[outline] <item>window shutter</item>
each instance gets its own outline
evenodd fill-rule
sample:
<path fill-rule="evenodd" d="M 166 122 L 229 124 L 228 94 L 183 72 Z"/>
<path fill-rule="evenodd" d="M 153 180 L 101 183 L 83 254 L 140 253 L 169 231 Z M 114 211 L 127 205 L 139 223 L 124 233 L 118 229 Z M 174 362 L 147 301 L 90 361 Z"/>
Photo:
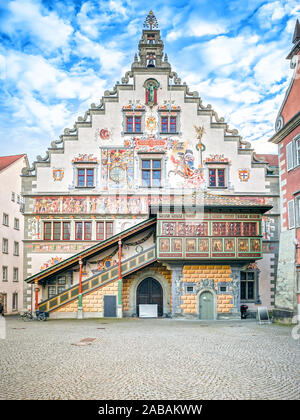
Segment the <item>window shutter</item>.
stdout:
<path fill-rule="evenodd" d="M 293 167 L 293 143 L 291 142 L 287 144 L 286 149 L 286 159 L 287 169 L 288 171 L 292 169 Z"/>
<path fill-rule="evenodd" d="M 289 229 L 291 229 L 295 227 L 295 214 L 294 201 L 292 200 L 288 202 L 288 215 L 289 225 Z"/>

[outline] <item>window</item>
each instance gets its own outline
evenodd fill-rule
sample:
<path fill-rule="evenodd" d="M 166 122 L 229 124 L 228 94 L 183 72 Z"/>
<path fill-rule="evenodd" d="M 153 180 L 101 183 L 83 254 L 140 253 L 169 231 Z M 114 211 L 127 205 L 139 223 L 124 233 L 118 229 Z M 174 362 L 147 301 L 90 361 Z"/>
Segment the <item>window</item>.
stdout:
<path fill-rule="evenodd" d="M 102 222 L 97 222 L 96 227 L 96 239 L 100 241 L 107 239 L 112 236 L 113 236 L 113 222 L 104 222 L 100 221 Z"/>
<path fill-rule="evenodd" d="M 8 254 L 8 239 L 4 238 L 3 237 L 2 244 L 2 252 Z"/>
<path fill-rule="evenodd" d="M 15 202 L 13 201 L 15 201 L 15 194 L 16 193 L 12 192 L 11 197 L 11 201 Z"/>
<path fill-rule="evenodd" d="M 71 236 L 71 223 L 69 222 L 63 222 L 63 240 L 70 240 Z"/>
<path fill-rule="evenodd" d="M 297 215 L 297 225 L 299 228 L 300 224 L 300 197 L 297 197 L 296 199 Z"/>
<path fill-rule="evenodd" d="M 84 240 L 91 240 L 92 238 L 92 222 L 84 222 Z"/>
<path fill-rule="evenodd" d="M 76 222 L 75 225 L 75 240 L 82 240 L 82 232 L 83 234 L 82 229 L 83 231 L 82 226 L 82 222 Z"/>
<path fill-rule="evenodd" d="M 17 311 L 18 309 L 18 293 L 13 293 L 12 296 L 12 309 L 13 311 Z"/>
<path fill-rule="evenodd" d="M 253 272 L 241 271 L 241 300 L 254 300 L 255 298 L 255 273 Z"/>
<path fill-rule="evenodd" d="M 209 187 L 225 187 L 225 169 L 215 169 L 209 168 Z"/>
<path fill-rule="evenodd" d="M 243 235 L 246 236 L 256 236 L 256 223 L 254 222 L 244 222 L 243 225 Z"/>
<path fill-rule="evenodd" d="M 104 222 L 97 222 L 96 227 L 96 239 L 100 241 L 104 240 L 105 239 Z"/>
<path fill-rule="evenodd" d="M 48 289 L 48 298 L 51 298 L 56 295 L 56 286 L 49 286 Z"/>
<path fill-rule="evenodd" d="M 18 218 L 14 218 L 14 229 L 19 230 L 19 219 Z"/>
<path fill-rule="evenodd" d="M 161 133 L 176 133 L 177 131 L 177 117 L 175 116 L 162 116 L 161 119 Z"/>
<path fill-rule="evenodd" d="M 161 160 L 149 159 L 143 159 L 142 162 L 142 186 L 145 187 L 160 187 L 161 185 Z"/>
<path fill-rule="evenodd" d="M 51 222 L 44 222 L 44 240 L 51 240 Z"/>
<path fill-rule="evenodd" d="M 113 237 L 113 222 L 106 222 L 106 237 L 107 239 L 111 237 L 112 235 Z"/>
<path fill-rule="evenodd" d="M 300 165 L 300 137 L 299 135 L 291 141 L 286 145 L 286 161 L 287 171 L 288 171 L 299 165 Z"/>
<path fill-rule="evenodd" d="M 77 187 L 94 187 L 94 168 L 89 168 L 91 169 L 85 168 L 78 168 L 77 171 Z"/>
<path fill-rule="evenodd" d="M 60 240 L 61 238 L 61 222 L 53 222 L 53 240 Z"/>
<path fill-rule="evenodd" d="M 141 116 L 126 116 L 126 132 L 133 133 L 140 133 L 142 132 L 141 123 Z"/>
<path fill-rule="evenodd" d="M 7 282 L 8 280 L 8 267 L 6 266 L 2 266 L 2 280 L 3 282 Z"/>
<path fill-rule="evenodd" d="M 19 242 L 14 241 L 14 250 L 13 255 L 15 256 L 19 256 Z"/>
<path fill-rule="evenodd" d="M 294 165 L 293 164 L 293 143 L 291 142 L 287 144 L 286 149 L 286 159 L 287 169 L 288 171 L 292 169 Z"/>
<path fill-rule="evenodd" d="M 300 165 L 300 138 L 299 138 L 295 140 L 295 166 Z"/>
<path fill-rule="evenodd" d="M 4 213 L 3 214 L 3 225 L 8 226 L 9 226 L 9 218 L 8 214 Z"/>
<path fill-rule="evenodd" d="M 291 229 L 295 228 L 295 215 L 294 200 L 290 200 L 288 203 L 288 219 L 289 229 Z"/>
<path fill-rule="evenodd" d="M 14 267 L 13 270 L 13 280 L 14 282 L 18 282 L 19 280 L 19 271 L 17 267 Z"/>
<path fill-rule="evenodd" d="M 20 204 L 20 197 L 21 196 L 17 195 L 17 203 Z"/>

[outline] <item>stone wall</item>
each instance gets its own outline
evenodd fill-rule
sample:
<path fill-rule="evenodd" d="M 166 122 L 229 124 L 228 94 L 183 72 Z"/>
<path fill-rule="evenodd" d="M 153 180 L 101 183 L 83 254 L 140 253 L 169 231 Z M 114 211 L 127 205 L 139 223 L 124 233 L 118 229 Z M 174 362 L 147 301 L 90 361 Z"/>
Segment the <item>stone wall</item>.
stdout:
<path fill-rule="evenodd" d="M 228 314 L 233 312 L 234 306 L 234 299 L 232 281 L 232 273 L 230 265 L 211 265 L 207 266 L 203 265 L 197 265 L 193 266 L 185 265 L 182 271 L 182 288 L 181 305 L 180 305 L 183 314 L 192 314 L 196 315 L 199 314 L 199 300 L 197 296 L 201 290 L 209 290 L 209 289 L 217 295 L 217 314 Z M 219 288 L 220 284 L 224 285 L 228 285 L 228 293 L 220 293 Z M 185 287 L 187 283 L 192 286 L 194 286 L 194 293 L 186 293 L 187 288 Z"/>
<path fill-rule="evenodd" d="M 90 317 L 103 317 L 103 311 L 104 313 L 103 304 L 103 295 L 118 295 L 118 279 L 102 287 L 83 295 L 82 298 L 83 316 Z M 78 298 L 73 301 L 64 305 L 50 313 L 52 318 L 72 317 L 76 317 L 77 312 L 78 308 Z"/>

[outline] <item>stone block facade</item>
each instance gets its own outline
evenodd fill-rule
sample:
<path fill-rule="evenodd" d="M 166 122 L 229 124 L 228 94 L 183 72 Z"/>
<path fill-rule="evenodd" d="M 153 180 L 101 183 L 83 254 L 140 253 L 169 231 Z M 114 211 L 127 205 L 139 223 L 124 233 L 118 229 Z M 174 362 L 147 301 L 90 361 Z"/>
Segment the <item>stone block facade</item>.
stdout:
<path fill-rule="evenodd" d="M 193 266 L 185 265 L 182 271 L 182 289 L 181 303 L 180 307 L 183 314 L 190 314 L 199 315 L 199 296 L 196 296 L 203 290 L 209 290 L 209 289 L 217 295 L 217 314 L 228 314 L 232 312 L 234 307 L 232 289 L 232 273 L 230 265 L 197 265 Z M 188 288 L 184 286 L 187 282 L 194 291 L 191 293 L 185 293 Z M 228 293 L 221 293 L 220 284 L 228 290 Z M 228 283 L 228 287 L 223 285 Z"/>

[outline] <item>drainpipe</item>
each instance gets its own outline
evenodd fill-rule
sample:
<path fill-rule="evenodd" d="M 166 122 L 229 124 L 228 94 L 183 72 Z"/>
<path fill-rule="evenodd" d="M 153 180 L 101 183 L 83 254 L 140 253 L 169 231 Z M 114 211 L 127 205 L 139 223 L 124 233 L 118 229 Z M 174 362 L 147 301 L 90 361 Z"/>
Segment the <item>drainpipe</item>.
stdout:
<path fill-rule="evenodd" d="M 119 268 L 118 273 L 118 299 L 117 312 L 117 316 L 118 318 L 122 318 L 123 314 L 122 313 L 122 276 L 121 267 L 122 247 L 122 242 L 120 237 L 118 243 L 119 248 L 118 252 L 119 256 L 118 267 Z"/>
<path fill-rule="evenodd" d="M 78 319 L 82 319 L 83 317 L 82 300 L 82 261 L 80 258 L 79 263 L 79 289 L 78 304 L 78 308 L 77 317 Z"/>

